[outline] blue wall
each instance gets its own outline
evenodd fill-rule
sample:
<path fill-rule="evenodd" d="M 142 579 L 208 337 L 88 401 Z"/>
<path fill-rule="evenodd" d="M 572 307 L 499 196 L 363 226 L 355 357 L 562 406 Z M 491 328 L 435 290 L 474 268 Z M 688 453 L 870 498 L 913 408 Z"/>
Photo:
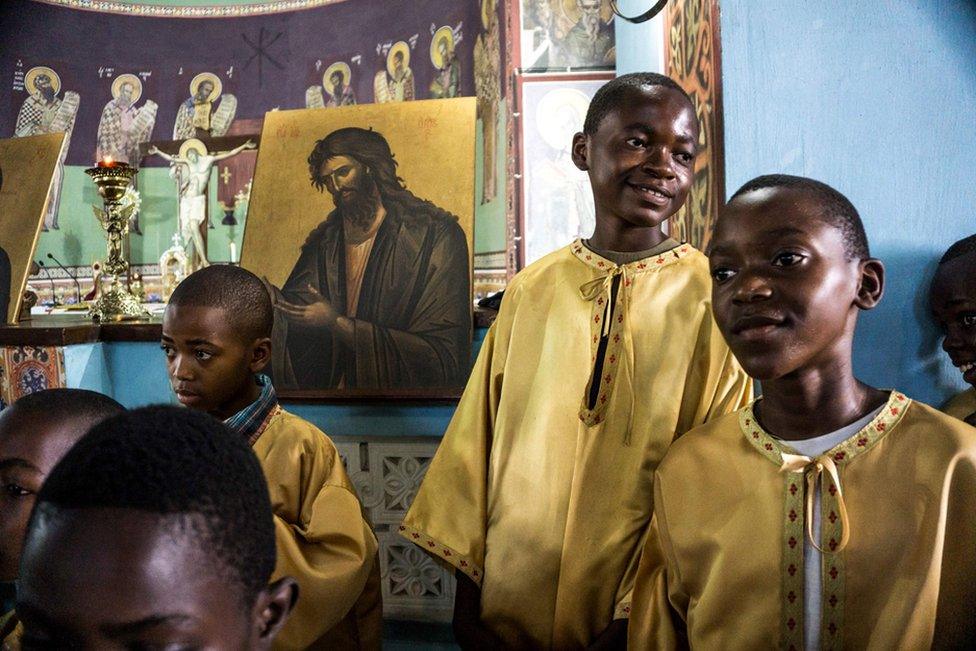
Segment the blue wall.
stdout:
<path fill-rule="evenodd" d="M 953 241 L 976 231 L 976 116 L 976 4 L 970 0 L 875 0 L 868 2 L 811 2 L 807 0 L 721 0 L 721 23 L 727 189 L 730 193 L 756 174 L 779 172 L 811 176 L 833 185 L 851 199 L 863 217 L 874 254 L 888 265 L 888 286 L 882 305 L 862 317 L 856 342 L 855 363 L 859 377 L 879 387 L 898 387 L 916 398 L 936 405 L 963 385 L 956 371 L 948 367 L 926 309 L 926 290 L 938 258 Z M 627 60 L 626 51 L 644 48 L 645 43 L 628 43 L 628 34 L 618 32 L 618 59 Z"/>

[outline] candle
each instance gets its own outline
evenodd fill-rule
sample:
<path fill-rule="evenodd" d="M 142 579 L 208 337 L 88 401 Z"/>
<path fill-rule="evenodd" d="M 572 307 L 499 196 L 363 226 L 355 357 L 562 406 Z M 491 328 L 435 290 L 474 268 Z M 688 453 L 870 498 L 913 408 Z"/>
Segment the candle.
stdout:
<path fill-rule="evenodd" d="M 232 264 L 237 262 L 236 257 L 236 244 L 233 242 L 229 242 L 229 256 L 230 260 L 229 260 Z"/>
<path fill-rule="evenodd" d="M 116 166 L 117 164 L 112 158 L 111 156 L 106 156 L 105 158 L 97 163 L 97 167 L 102 168 L 111 168 Z"/>

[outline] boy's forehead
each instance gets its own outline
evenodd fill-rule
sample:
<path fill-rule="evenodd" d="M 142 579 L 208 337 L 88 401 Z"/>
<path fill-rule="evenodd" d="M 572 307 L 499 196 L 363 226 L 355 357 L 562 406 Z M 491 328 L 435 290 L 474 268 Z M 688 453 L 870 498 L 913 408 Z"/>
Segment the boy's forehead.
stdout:
<path fill-rule="evenodd" d="M 88 429 L 87 424 L 65 415 L 50 414 L 47 418 L 35 413 L 30 414 L 19 412 L 14 405 L 6 410 L 0 420 L 0 460 L 15 458 L 27 461 L 45 473 L 49 472 L 68 450 Z"/>
<path fill-rule="evenodd" d="M 603 121 L 605 123 L 610 122 L 609 118 L 624 125 L 635 123 L 647 123 L 651 127 L 661 127 L 660 120 L 664 112 L 674 117 L 679 117 L 677 121 L 683 129 L 693 133 L 697 137 L 699 126 L 695 110 L 685 95 L 675 89 L 661 85 L 650 85 L 638 88 L 632 87 L 619 95 L 619 100 L 611 107 Z"/>
<path fill-rule="evenodd" d="M 164 312 L 163 325 L 163 334 L 169 336 L 179 335 L 184 338 L 197 338 L 216 339 L 233 338 L 240 329 L 235 321 L 235 316 L 232 311 L 218 306 L 206 305 L 189 305 L 169 304 Z"/>
<path fill-rule="evenodd" d="M 729 240 L 772 240 L 801 235 L 814 236 L 824 231 L 824 225 L 838 231 L 823 216 L 822 207 L 812 194 L 792 188 L 772 187 L 754 190 L 735 198 L 724 207 L 716 224 L 715 233 L 711 244 L 713 251 Z"/>
<path fill-rule="evenodd" d="M 968 253 L 949 260 L 937 266 L 932 286 L 932 293 L 948 300 L 960 300 L 965 299 L 976 300 L 976 253 Z"/>

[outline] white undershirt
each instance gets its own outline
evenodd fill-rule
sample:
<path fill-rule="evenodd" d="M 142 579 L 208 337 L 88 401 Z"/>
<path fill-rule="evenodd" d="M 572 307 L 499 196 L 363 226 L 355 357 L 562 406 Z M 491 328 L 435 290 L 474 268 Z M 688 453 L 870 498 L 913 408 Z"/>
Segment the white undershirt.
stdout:
<path fill-rule="evenodd" d="M 821 555 L 812 545 L 809 539 L 804 535 L 804 638 L 806 651 L 814 651 L 820 648 L 820 641 L 822 606 L 822 571 Z M 812 458 L 816 458 L 851 437 L 869 424 L 883 410 L 882 406 L 855 422 L 836 431 L 813 438 L 802 440 L 779 440 L 799 454 Z M 813 535 L 819 541 L 821 537 L 821 512 L 820 485 L 819 480 L 814 496 L 813 519 Z M 807 524 L 804 520 L 804 531 Z"/>

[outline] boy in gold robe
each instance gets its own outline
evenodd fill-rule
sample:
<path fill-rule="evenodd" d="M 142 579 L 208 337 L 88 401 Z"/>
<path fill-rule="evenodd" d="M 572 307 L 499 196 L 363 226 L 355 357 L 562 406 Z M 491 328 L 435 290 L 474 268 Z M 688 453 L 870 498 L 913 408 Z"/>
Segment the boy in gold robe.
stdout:
<path fill-rule="evenodd" d="M 624 644 L 634 575 L 650 518 L 653 471 L 674 439 L 690 428 L 741 406 L 751 397 L 751 385 L 715 328 L 708 297 L 707 259 L 697 250 L 668 239 L 660 225 L 681 207 L 692 183 L 699 127 L 692 102 L 675 82 L 661 75 L 642 73 L 620 76 L 597 91 L 572 149 L 574 163 L 589 174 L 596 207 L 596 229 L 589 241 L 578 240 L 531 265 L 513 279 L 487 336 L 455 415 L 399 533 L 455 568 L 458 581 L 454 617 L 455 636 L 464 647 L 580 649 Z"/>
<path fill-rule="evenodd" d="M 852 368 L 852 344 L 858 312 L 875 307 L 883 292 L 884 266 L 871 256 L 858 212 L 843 195 L 823 183 L 800 177 L 773 175 L 751 180 L 734 195 L 718 220 L 709 251 L 715 319 L 736 357 L 751 376 L 762 383 L 762 397 L 749 406 L 691 431 L 674 444 L 658 469 L 654 492 L 655 514 L 636 580 L 629 642 L 632 649 L 702 648 L 707 649 L 892 649 L 963 648 L 976 636 L 976 429 L 893 390 L 879 390 L 856 380 Z"/>
<path fill-rule="evenodd" d="M 25 395 L 0 413 L 0 540 L 0 582 L 9 583 L 16 581 L 29 518 L 41 486 L 54 467 L 74 444 L 95 424 L 124 411 L 122 406 L 110 397 L 91 391 L 75 389 L 53 389 Z M 16 648 L 23 630 L 13 610 L 5 614 L 0 610 L 0 649 Z"/>
<path fill-rule="evenodd" d="M 252 446 L 267 479 L 273 506 L 278 559 L 274 577 L 291 576 L 298 582 L 300 600 L 274 645 L 276 649 L 379 649 L 381 633 L 381 613 L 377 540 L 362 513 L 359 499 L 332 441 L 313 425 L 281 409 L 268 376 L 260 375 L 271 359 L 272 305 L 265 287 L 255 275 L 237 267 L 218 264 L 190 274 L 174 291 L 163 317 L 162 344 L 173 390 L 182 404 L 217 417 Z"/>
<path fill-rule="evenodd" d="M 941 259 L 932 284 L 930 300 L 933 313 L 944 334 L 943 347 L 971 387 L 953 397 L 943 408 L 946 413 L 961 419 L 972 425 L 976 425 L 976 235 L 972 235 L 953 244 Z"/>

